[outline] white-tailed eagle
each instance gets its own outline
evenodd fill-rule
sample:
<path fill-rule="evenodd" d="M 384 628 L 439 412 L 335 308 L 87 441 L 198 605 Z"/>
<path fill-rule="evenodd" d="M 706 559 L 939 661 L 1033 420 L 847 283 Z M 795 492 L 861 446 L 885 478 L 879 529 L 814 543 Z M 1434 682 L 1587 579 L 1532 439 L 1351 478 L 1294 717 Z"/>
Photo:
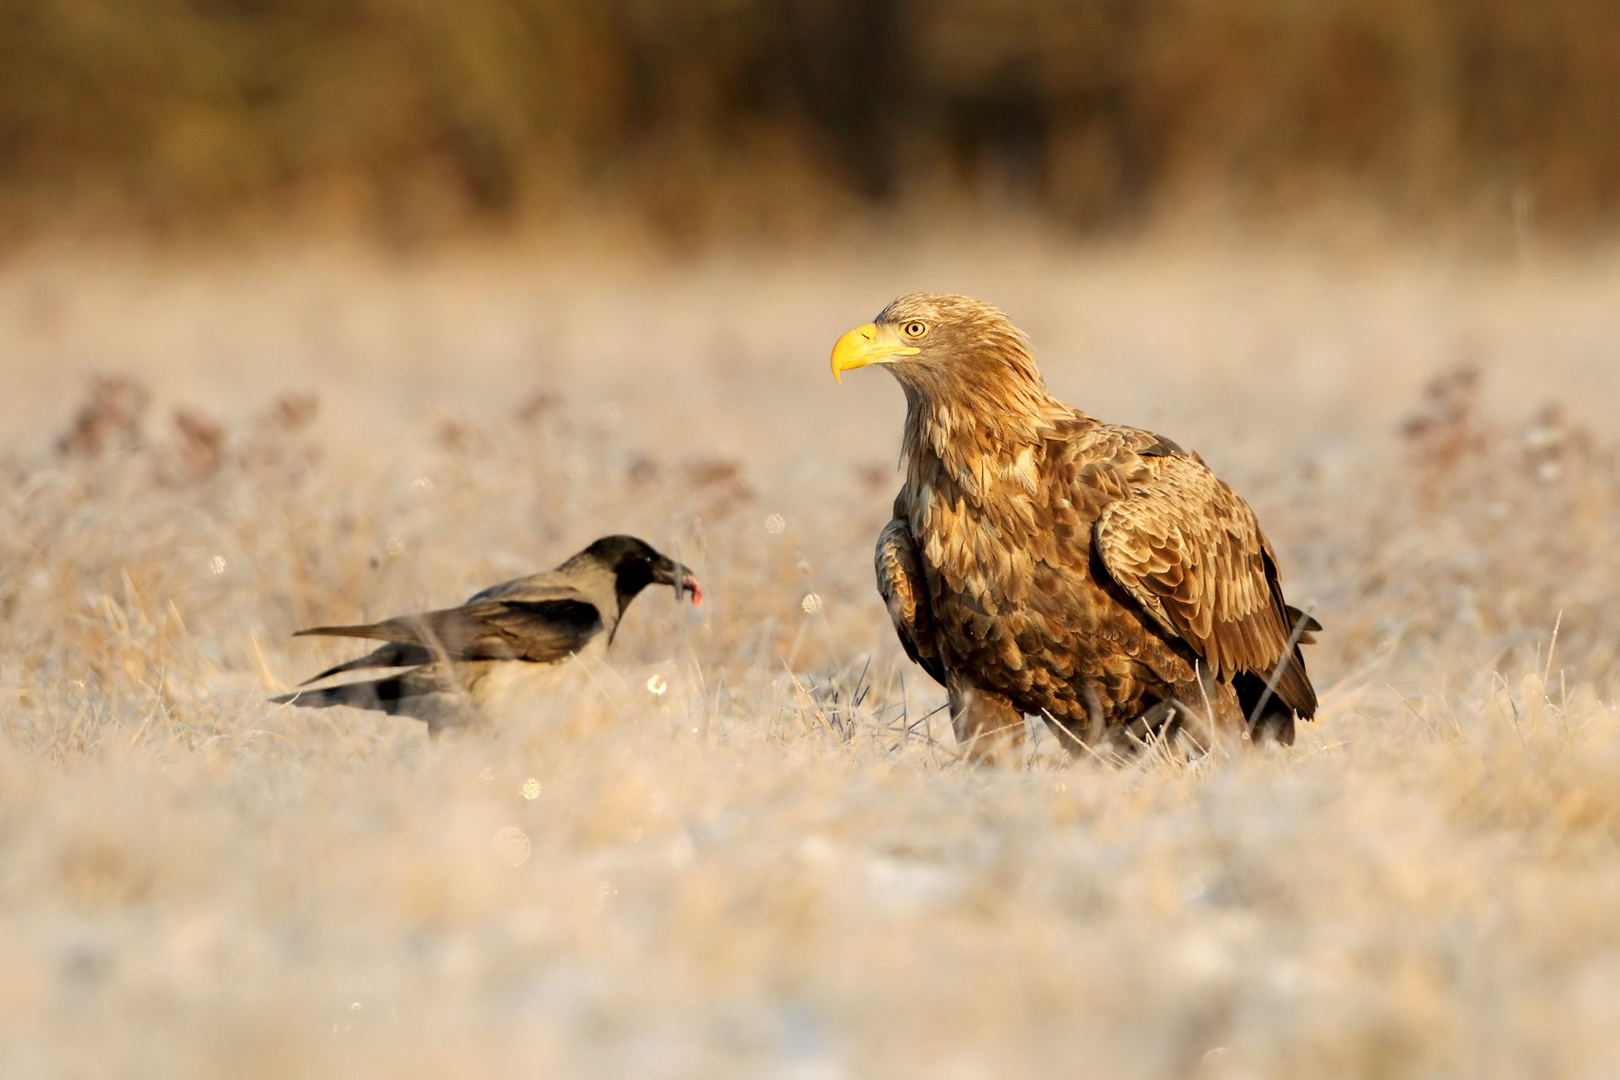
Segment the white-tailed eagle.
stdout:
<path fill-rule="evenodd" d="M 1042 716 L 1070 749 L 1125 746 L 1159 734 L 1211 747 L 1225 732 L 1239 740 L 1268 738 L 1291 745 L 1296 717 L 1311 718 L 1318 704 L 1299 649 L 1320 625 L 1285 602 L 1273 551 L 1249 506 L 1194 454 L 1151 432 L 1102 422 L 1049 396 L 1023 334 L 995 307 L 962 296 L 908 295 L 895 300 L 872 322 L 844 334 L 831 355 L 834 374 L 872 364 L 886 365 L 903 387 L 908 405 L 903 438 L 904 483 L 875 552 L 878 585 L 907 654 L 948 689 L 956 737 L 977 761 L 1021 740 L 1024 715 Z"/>

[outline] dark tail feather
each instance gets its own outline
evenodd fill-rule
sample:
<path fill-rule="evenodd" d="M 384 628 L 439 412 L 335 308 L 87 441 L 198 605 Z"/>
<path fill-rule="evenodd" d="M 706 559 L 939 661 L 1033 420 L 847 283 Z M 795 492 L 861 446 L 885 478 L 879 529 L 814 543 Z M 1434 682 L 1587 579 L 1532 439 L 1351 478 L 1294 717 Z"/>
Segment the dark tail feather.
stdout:
<path fill-rule="evenodd" d="M 338 674 L 361 669 L 414 666 L 429 664 L 435 658 L 427 649 L 419 645 L 404 643 L 389 643 L 362 657 L 337 665 L 303 681 L 300 685 L 305 686 Z"/>
<path fill-rule="evenodd" d="M 1308 675 L 1302 655 L 1297 648 L 1282 662 L 1274 683 L 1274 696 L 1285 706 L 1307 719 L 1314 718 L 1318 703 L 1315 691 Z"/>
<path fill-rule="evenodd" d="M 1275 687 L 1275 694 L 1297 714 L 1307 719 L 1314 718 L 1318 701 L 1299 646 L 1315 643 L 1314 633 L 1323 629 L 1319 621 L 1309 614 L 1291 606 L 1285 605 L 1291 634 L 1295 639 L 1295 644 L 1286 660 Z"/>
<path fill-rule="evenodd" d="M 348 683 L 336 686 L 313 689 L 304 689 L 270 698 L 270 702 L 312 708 L 326 708 L 337 705 L 376 710 L 395 715 L 401 714 L 401 706 L 411 698 L 403 676 L 395 676 L 383 679 Z"/>
<path fill-rule="evenodd" d="M 1257 705 L 1269 712 L 1270 697 L 1274 695 L 1285 706 L 1306 719 L 1314 717 L 1318 702 L 1300 650 L 1301 645 L 1314 643 L 1314 632 L 1323 628 L 1313 616 L 1285 604 L 1285 611 L 1289 620 L 1290 646 L 1287 655 L 1278 661 L 1275 670 L 1265 673 L 1261 679 L 1262 693 L 1246 709 L 1253 718 L 1253 708 Z M 1268 680 L 1272 685 L 1272 695 L 1266 695 L 1263 688 Z"/>
<path fill-rule="evenodd" d="M 1323 630 L 1322 625 L 1312 616 L 1290 605 L 1284 605 L 1289 628 L 1300 625 L 1301 629 L 1297 640 L 1298 644 L 1314 644 L 1314 632 Z"/>
<path fill-rule="evenodd" d="M 416 639 L 409 635 L 409 631 L 392 621 L 382 623 L 341 626 L 325 626 L 309 628 L 295 632 L 292 636 L 336 636 L 410 643 Z"/>
<path fill-rule="evenodd" d="M 1313 616 L 1285 604 L 1293 644 L 1274 670 L 1263 674 L 1256 672 L 1238 672 L 1232 683 L 1242 709 L 1249 718 L 1252 739 L 1258 742 L 1270 740 L 1292 746 L 1295 736 L 1295 717 L 1314 718 L 1318 703 L 1299 645 L 1314 643 L 1314 632 L 1323 628 Z"/>

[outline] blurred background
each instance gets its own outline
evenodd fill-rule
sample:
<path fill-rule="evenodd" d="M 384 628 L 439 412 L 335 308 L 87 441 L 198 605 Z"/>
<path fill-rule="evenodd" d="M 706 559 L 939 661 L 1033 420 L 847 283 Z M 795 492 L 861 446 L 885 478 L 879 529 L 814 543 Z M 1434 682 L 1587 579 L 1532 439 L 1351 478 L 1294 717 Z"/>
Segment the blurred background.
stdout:
<path fill-rule="evenodd" d="M 60 227 L 210 234 L 225 224 L 301 221 L 405 241 L 469 229 L 562 229 L 603 217 L 627 221 L 678 247 L 720 238 L 810 233 L 862 211 L 950 205 L 1026 210 L 1078 235 L 1137 229 L 1181 214 L 1244 223 L 1291 219 L 1352 204 L 1405 231 L 1416 223 L 1508 245 L 1530 230 L 1576 239 L 1612 221 L 1620 201 L 1620 4 L 1607 0 L 779 0 L 6 0 L 0 3 L 0 239 L 18 240 Z"/>

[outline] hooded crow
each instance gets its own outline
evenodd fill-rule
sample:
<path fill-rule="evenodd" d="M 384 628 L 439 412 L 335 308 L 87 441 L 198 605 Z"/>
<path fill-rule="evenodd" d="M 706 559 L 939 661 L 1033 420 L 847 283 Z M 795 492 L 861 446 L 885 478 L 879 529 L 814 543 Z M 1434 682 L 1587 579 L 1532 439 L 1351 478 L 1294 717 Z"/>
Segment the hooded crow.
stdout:
<path fill-rule="evenodd" d="M 299 631 L 295 636 L 322 635 L 380 640 L 386 643 L 359 658 L 331 667 L 301 684 L 305 687 L 340 674 L 365 669 L 408 669 L 385 677 L 294 691 L 269 700 L 319 709 L 342 704 L 426 721 L 430 735 L 475 721 L 484 707 L 523 694 L 539 693 L 558 680 L 573 658 L 603 656 L 627 607 L 648 584 L 668 585 L 701 604 L 702 591 L 691 571 L 635 537 L 618 535 L 601 538 L 553 570 L 508 581 L 479 592 L 459 607 L 403 616 L 372 624 L 316 627 Z"/>

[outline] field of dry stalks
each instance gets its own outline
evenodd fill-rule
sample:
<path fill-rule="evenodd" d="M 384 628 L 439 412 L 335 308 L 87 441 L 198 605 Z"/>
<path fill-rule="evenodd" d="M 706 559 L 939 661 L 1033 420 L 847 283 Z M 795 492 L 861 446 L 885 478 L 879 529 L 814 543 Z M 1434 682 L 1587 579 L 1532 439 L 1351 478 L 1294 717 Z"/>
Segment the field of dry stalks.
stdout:
<path fill-rule="evenodd" d="M 0 265 L 0 346 L 7 376 L 0 476 L 0 1076 L 391 1076 L 876 1077 L 1612 1076 L 1620 1057 L 1620 437 L 1620 259 L 1611 254 L 1473 265 L 1461 258 L 1163 247 L 1065 251 L 1003 237 L 864 263 L 864 241 L 796 258 L 726 256 L 689 264 L 515 250 L 448 251 L 404 260 L 324 248 L 234 257 L 37 251 Z M 973 771 L 955 760 L 937 689 L 902 657 L 871 584 L 870 545 L 893 497 L 901 398 L 881 371 L 829 379 L 829 345 L 898 291 L 967 290 L 1003 304 L 1032 333 L 1054 391 L 1102 417 L 1156 428 L 1197 449 L 1253 503 L 1279 551 L 1289 595 L 1327 626 L 1308 657 L 1324 706 L 1293 749 L 1183 765 L 1149 756 L 1126 768 L 1066 762 L 1045 739 L 1021 771 Z M 419 724 L 363 712 L 288 710 L 264 699 L 345 654 L 343 644 L 289 639 L 298 627 L 456 603 L 482 585 L 548 566 L 607 531 L 634 531 L 699 570 L 710 600 L 696 610 L 652 590 L 633 606 L 605 669 L 484 736 L 427 742 Z"/>

